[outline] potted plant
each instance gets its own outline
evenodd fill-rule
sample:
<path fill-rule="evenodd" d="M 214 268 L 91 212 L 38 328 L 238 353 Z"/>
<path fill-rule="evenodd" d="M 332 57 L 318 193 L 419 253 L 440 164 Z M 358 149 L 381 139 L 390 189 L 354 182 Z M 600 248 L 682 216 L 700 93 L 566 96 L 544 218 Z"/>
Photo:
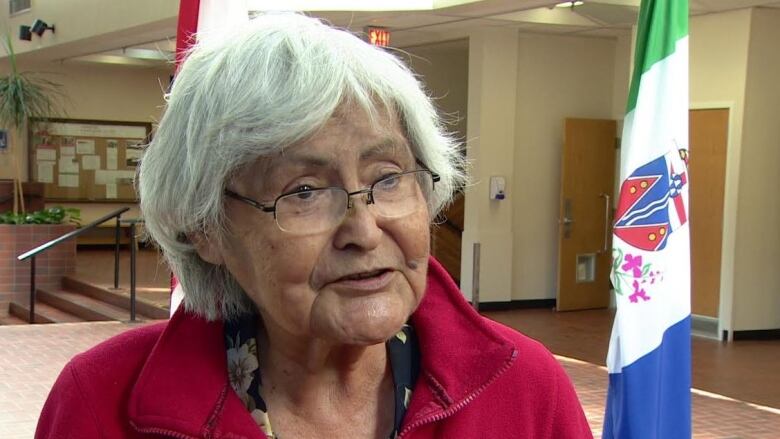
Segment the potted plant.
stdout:
<path fill-rule="evenodd" d="M 55 116 L 59 111 L 63 97 L 62 86 L 45 78 L 38 73 L 21 71 L 18 66 L 11 38 L 7 33 L 3 40 L 8 62 L 8 73 L 0 76 L 0 128 L 8 129 L 8 145 L 6 153 L 10 156 L 13 168 L 13 211 L 0 215 L 0 280 L 0 307 L 12 299 L 14 295 L 28 291 L 30 283 L 30 265 L 27 261 L 19 262 L 16 257 L 22 253 L 72 230 L 76 226 L 66 223 L 78 219 L 78 211 L 54 207 L 29 214 L 25 212 L 24 197 L 22 186 L 20 159 L 22 154 L 14 155 L 14 148 L 21 148 L 22 133 L 30 118 L 46 118 Z M 76 240 L 70 240 L 41 254 L 36 259 L 36 284 L 43 286 L 58 286 L 63 275 L 75 272 Z"/>
<path fill-rule="evenodd" d="M 80 209 L 74 208 L 64 208 L 61 206 L 55 206 L 31 213 L 15 213 L 11 211 L 0 214 L 0 224 L 26 225 L 39 224 L 57 225 L 71 223 L 75 225 L 79 225 L 80 217 Z"/>
<path fill-rule="evenodd" d="M 47 79 L 35 72 L 20 71 L 10 35 L 6 34 L 3 40 L 3 45 L 6 52 L 10 70 L 6 75 L 0 77 L 0 127 L 9 128 L 8 151 L 14 168 L 13 209 L 13 214 L 25 213 L 24 199 L 22 186 L 21 171 L 19 164 L 20 157 L 15 157 L 13 149 L 15 143 L 19 143 L 26 123 L 32 118 L 46 119 L 55 115 L 61 108 L 61 103 L 64 96 L 61 85 Z M 13 141 L 15 136 L 17 142 Z"/>

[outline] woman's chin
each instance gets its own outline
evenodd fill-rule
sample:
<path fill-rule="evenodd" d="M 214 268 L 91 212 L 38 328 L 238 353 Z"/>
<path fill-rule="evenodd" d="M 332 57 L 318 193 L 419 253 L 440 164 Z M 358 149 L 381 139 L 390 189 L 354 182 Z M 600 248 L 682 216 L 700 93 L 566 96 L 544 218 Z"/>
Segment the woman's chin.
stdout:
<path fill-rule="evenodd" d="M 388 315 L 373 315 L 369 313 L 361 315 L 353 313 L 334 319 L 334 315 L 320 323 L 312 322 L 312 330 L 316 336 L 331 340 L 335 343 L 362 346 L 367 346 L 382 343 L 394 336 L 401 329 L 408 319 L 408 315 L 399 312 Z"/>

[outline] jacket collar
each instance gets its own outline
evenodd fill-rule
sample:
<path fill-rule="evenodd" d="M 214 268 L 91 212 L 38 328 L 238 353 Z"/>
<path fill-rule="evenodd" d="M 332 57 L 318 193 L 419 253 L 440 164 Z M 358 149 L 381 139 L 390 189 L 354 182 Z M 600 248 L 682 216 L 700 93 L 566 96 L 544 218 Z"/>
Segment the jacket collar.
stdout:
<path fill-rule="evenodd" d="M 421 376 L 418 381 L 402 428 L 402 432 L 411 425 L 425 423 L 425 418 L 441 418 L 463 407 L 476 397 L 514 362 L 517 352 L 514 344 L 496 330 L 496 324 L 479 315 L 464 298 L 461 292 L 450 276 L 438 261 L 431 257 L 429 264 L 427 293 L 411 319 L 419 338 L 422 360 Z"/>
<path fill-rule="evenodd" d="M 209 322 L 185 311 L 181 306 L 171 319 L 149 356 L 131 392 L 128 408 L 130 422 L 139 432 L 166 434 L 176 437 L 219 437 L 229 432 L 238 437 L 265 439 L 254 421 L 230 386 L 228 379 L 222 321 Z"/>
<path fill-rule="evenodd" d="M 130 422 L 141 432 L 170 434 L 179 437 L 218 437 L 229 433 L 235 437 L 265 439 L 254 421 L 230 386 L 228 379 L 222 321 L 210 322 L 179 309 L 172 318 L 153 349 L 132 390 L 128 404 Z M 492 324 L 473 310 L 445 269 L 432 257 L 429 264 L 427 293 L 411 319 L 420 343 L 422 362 L 421 375 L 416 386 L 403 425 L 408 426 L 423 423 L 429 418 L 452 412 L 474 398 L 512 363 L 517 352 L 513 344 L 494 329 Z"/>

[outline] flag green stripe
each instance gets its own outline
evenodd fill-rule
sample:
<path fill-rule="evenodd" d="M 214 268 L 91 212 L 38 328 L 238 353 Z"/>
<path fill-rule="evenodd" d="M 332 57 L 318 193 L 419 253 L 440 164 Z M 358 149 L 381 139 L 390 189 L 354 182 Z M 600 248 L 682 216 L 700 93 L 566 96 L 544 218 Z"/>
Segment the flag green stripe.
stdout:
<path fill-rule="evenodd" d="M 665 58 L 674 52 L 677 41 L 688 34 L 688 0 L 642 0 L 639 17 L 634 66 L 626 113 L 632 111 L 635 107 L 639 89 L 641 75 L 648 71 L 655 63 Z"/>

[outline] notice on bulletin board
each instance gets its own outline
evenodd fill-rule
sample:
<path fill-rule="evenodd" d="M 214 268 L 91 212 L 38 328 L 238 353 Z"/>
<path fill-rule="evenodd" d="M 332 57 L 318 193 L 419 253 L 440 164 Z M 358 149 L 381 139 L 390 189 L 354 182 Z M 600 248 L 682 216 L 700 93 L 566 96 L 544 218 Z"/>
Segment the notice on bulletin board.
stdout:
<path fill-rule="evenodd" d="M 134 186 L 135 170 L 151 137 L 151 124 L 144 122 L 115 122 L 84 120 L 56 119 L 45 121 L 33 119 L 29 125 L 29 172 L 33 180 L 44 184 L 44 195 L 46 200 L 57 201 L 133 202 L 137 200 Z"/>
<path fill-rule="evenodd" d="M 37 162 L 38 170 L 38 182 L 45 183 L 54 183 L 54 169 L 55 161 L 50 161 L 40 160 Z"/>
<path fill-rule="evenodd" d="M 80 154 L 95 154 L 95 143 L 94 139 L 77 139 L 76 142 L 76 151 Z"/>
<path fill-rule="evenodd" d="M 101 161 L 100 160 L 100 156 L 96 155 L 85 155 L 81 157 L 82 161 L 82 169 L 89 170 L 99 170 Z"/>
<path fill-rule="evenodd" d="M 59 173 L 59 183 L 60 187 L 75 188 L 79 187 L 79 174 L 67 174 Z"/>

